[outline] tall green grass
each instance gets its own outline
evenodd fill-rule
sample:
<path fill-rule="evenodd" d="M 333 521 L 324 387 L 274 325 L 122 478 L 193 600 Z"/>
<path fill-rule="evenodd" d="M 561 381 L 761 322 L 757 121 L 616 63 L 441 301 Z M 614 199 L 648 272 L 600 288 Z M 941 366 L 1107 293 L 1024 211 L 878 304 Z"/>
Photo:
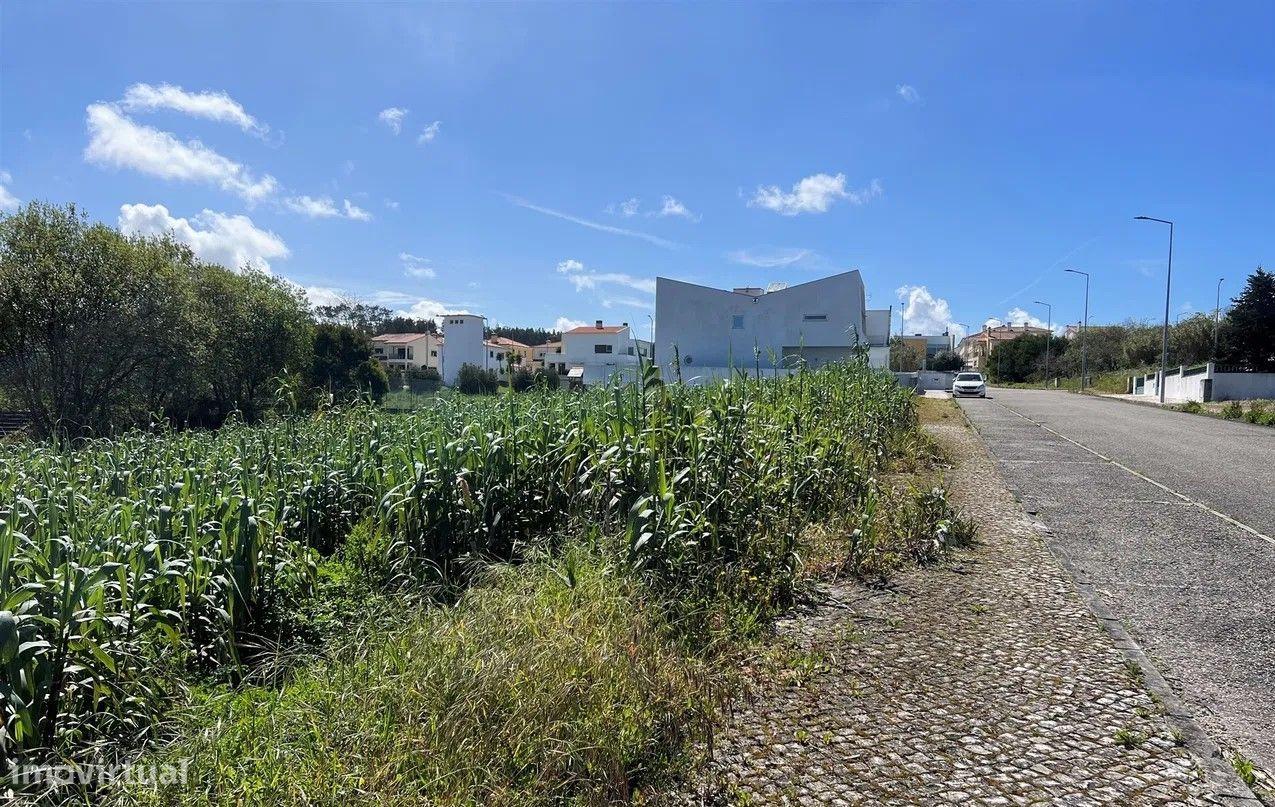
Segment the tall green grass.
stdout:
<path fill-rule="evenodd" d="M 801 531 L 817 521 L 870 511 L 879 487 L 877 477 L 899 439 L 916 427 L 912 398 L 887 375 L 854 363 L 779 379 L 746 379 L 703 389 L 663 384 L 650 372 L 638 384 L 577 394 L 531 394 L 493 398 L 438 397 L 435 405 L 402 415 L 361 407 L 211 433 L 139 434 L 76 446 L 23 443 L 0 445 L 0 710 L 5 763 L 92 756 L 147 741 L 190 675 L 233 681 L 262 661 L 258 656 L 287 614 L 313 599 L 319 562 L 340 551 L 378 591 L 459 592 L 485 560 L 517 560 L 531 550 L 554 552 L 557 536 L 585 531 L 614 538 L 614 571 L 660 595 L 647 599 L 662 624 L 676 625 L 678 641 L 698 643 L 723 624 L 745 632 L 793 600 Z M 361 536 L 358 547 L 343 547 L 356 524 Z"/>

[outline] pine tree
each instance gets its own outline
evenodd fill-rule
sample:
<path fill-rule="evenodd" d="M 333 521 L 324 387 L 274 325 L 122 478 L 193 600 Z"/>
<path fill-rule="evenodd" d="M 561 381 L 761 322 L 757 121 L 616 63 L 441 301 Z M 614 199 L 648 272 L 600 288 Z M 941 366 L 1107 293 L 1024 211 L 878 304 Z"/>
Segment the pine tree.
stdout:
<path fill-rule="evenodd" d="M 1232 301 L 1232 307 L 1227 316 L 1229 326 L 1230 346 L 1228 357 L 1231 362 L 1243 365 L 1256 371 L 1275 372 L 1275 275 L 1259 267 L 1248 279 L 1243 292 Z"/>

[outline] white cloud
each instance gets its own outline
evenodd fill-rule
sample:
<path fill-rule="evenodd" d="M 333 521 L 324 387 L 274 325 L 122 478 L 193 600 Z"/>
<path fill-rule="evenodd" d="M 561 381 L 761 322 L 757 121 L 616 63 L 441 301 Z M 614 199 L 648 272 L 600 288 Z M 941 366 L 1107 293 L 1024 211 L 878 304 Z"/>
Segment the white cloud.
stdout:
<path fill-rule="evenodd" d="M 282 239 L 274 233 L 256 227 L 248 216 L 223 214 L 206 209 L 189 219 L 172 217 L 164 205 L 124 204 L 120 208 L 119 227 L 126 234 L 159 235 L 170 231 L 174 239 L 189 246 L 198 257 L 205 261 L 236 269 L 246 266 L 266 271 L 270 270 L 270 259 L 288 257 L 289 251 Z"/>
<path fill-rule="evenodd" d="M 343 203 L 344 214 L 346 218 L 353 220 L 364 221 L 368 221 L 372 218 L 371 214 L 353 204 L 346 198 Z"/>
<path fill-rule="evenodd" d="M 390 128 L 395 135 L 401 134 L 403 118 L 407 115 L 409 110 L 404 108 L 390 107 L 381 111 L 378 115 L 378 120 L 383 124 Z"/>
<path fill-rule="evenodd" d="M 394 210 L 398 210 L 400 206 L 399 202 L 395 200 L 389 199 L 384 199 L 384 206 L 389 209 Z"/>
<path fill-rule="evenodd" d="M 192 116 L 215 121 L 234 124 L 246 132 L 262 137 L 268 134 L 269 128 L 247 113 L 241 105 L 225 93 L 206 92 L 190 93 L 175 85 L 162 84 L 157 87 L 146 83 L 139 83 L 128 88 L 120 102 L 124 109 L 140 111 L 154 111 L 160 109 L 168 109 Z"/>
<path fill-rule="evenodd" d="M 754 251 L 740 249 L 727 254 L 728 258 L 732 261 L 741 264 L 765 268 L 772 268 L 786 266 L 799 262 L 813 254 L 811 250 L 800 248 L 787 248 L 781 249 Z"/>
<path fill-rule="evenodd" d="M 290 210 L 312 218 L 327 218 L 340 217 L 354 220 L 367 221 L 371 219 L 371 215 L 366 211 L 354 205 L 347 199 L 342 200 L 343 206 L 339 208 L 331 197 L 311 197 L 307 195 L 292 196 L 284 200 L 284 206 Z"/>
<path fill-rule="evenodd" d="M 304 289 L 308 299 L 312 307 L 332 305 L 337 305 L 343 302 L 348 296 L 342 290 L 330 287 L 312 286 Z"/>
<path fill-rule="evenodd" d="M 898 96 L 908 103 L 915 103 L 920 101 L 921 97 L 918 91 L 911 84 L 901 84 L 896 86 L 896 92 Z"/>
<path fill-rule="evenodd" d="M 607 272 L 597 272 L 587 269 L 580 261 L 568 259 L 558 263 L 557 272 L 565 275 L 578 291 L 589 289 L 597 289 L 604 286 L 620 286 L 633 289 L 648 294 L 655 294 L 656 281 L 652 278 L 640 278 L 625 273 Z"/>
<path fill-rule="evenodd" d="M 564 316 L 559 316 L 555 322 L 552 329 L 561 333 L 580 327 L 585 327 L 591 323 L 583 321 L 569 318 Z"/>
<path fill-rule="evenodd" d="M 953 321 L 949 303 L 945 299 L 934 297 L 925 286 L 903 286 L 895 291 L 903 305 L 904 333 L 921 333 L 927 335 L 936 335 L 947 332 L 955 335 L 957 339 L 963 338 L 966 332 L 965 327 Z"/>
<path fill-rule="evenodd" d="M 400 315 L 420 319 L 432 318 L 439 321 L 447 313 L 469 313 L 454 305 L 450 305 L 443 302 L 427 299 L 418 299 L 405 309 L 400 309 L 396 312 Z"/>
<path fill-rule="evenodd" d="M 11 175 L 6 171 L 0 169 L 0 212 L 10 212 L 17 209 L 21 205 L 21 201 L 10 192 L 6 186 L 11 183 L 12 179 Z"/>
<path fill-rule="evenodd" d="M 97 103 L 87 106 L 87 125 L 90 138 L 83 157 L 91 163 L 114 168 L 127 168 L 164 179 L 207 182 L 239 195 L 251 204 L 273 195 L 278 189 L 278 182 L 270 174 L 257 179 L 242 165 L 225 157 L 196 140 L 181 142 L 170 133 L 135 123 L 112 104 Z"/>
<path fill-rule="evenodd" d="M 1014 307 L 1008 311 L 1004 322 L 1014 326 L 1021 327 L 1025 324 L 1042 329 L 1047 328 L 1049 324 L 1047 320 L 1034 316 L 1024 309 L 1020 307 Z M 1062 331 L 1062 325 L 1055 325 L 1054 330 L 1056 334 Z"/>
<path fill-rule="evenodd" d="M 655 308 L 653 299 L 641 299 L 633 297 L 612 297 L 604 298 L 601 302 L 602 306 L 609 309 L 615 307 L 628 307 L 654 311 Z"/>
<path fill-rule="evenodd" d="M 512 204 L 550 216 L 569 221 L 594 230 L 637 238 L 667 249 L 676 249 L 679 245 L 674 242 L 645 233 L 595 222 L 556 210 L 537 205 L 519 197 L 509 195 L 505 195 L 506 199 Z"/>
<path fill-rule="evenodd" d="M 403 266 L 404 275 L 421 279 L 434 279 L 437 275 L 435 269 L 429 265 L 430 259 L 405 252 L 400 252 L 398 257 Z"/>
<path fill-rule="evenodd" d="M 628 218 L 637 215 L 641 204 L 639 198 L 633 197 L 619 204 L 621 214 Z"/>
<path fill-rule="evenodd" d="M 880 181 L 874 179 L 867 188 L 856 190 L 846 190 L 846 176 L 841 173 L 834 176 L 821 173 L 804 178 L 793 185 L 791 192 L 786 193 L 778 186 L 759 186 L 748 204 L 753 207 L 760 207 L 791 217 L 803 213 L 824 213 L 838 200 L 844 199 L 856 205 L 861 205 L 882 195 L 883 191 Z"/>
<path fill-rule="evenodd" d="M 426 127 L 417 138 L 418 145 L 422 145 L 433 141 L 439 133 L 440 125 L 440 121 L 436 120 Z"/>
<path fill-rule="evenodd" d="M 661 217 L 678 216 L 693 221 L 698 221 L 700 218 L 688 210 L 682 202 L 671 196 L 667 195 L 663 197 L 661 210 L 656 215 Z"/>

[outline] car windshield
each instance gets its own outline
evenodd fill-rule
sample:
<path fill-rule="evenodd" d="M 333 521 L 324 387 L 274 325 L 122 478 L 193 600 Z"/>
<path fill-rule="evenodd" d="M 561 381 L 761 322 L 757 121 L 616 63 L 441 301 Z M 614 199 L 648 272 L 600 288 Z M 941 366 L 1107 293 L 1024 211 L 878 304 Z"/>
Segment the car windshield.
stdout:
<path fill-rule="evenodd" d="M 981 381 L 982 377 L 976 373 L 961 373 L 956 376 L 956 381 Z"/>

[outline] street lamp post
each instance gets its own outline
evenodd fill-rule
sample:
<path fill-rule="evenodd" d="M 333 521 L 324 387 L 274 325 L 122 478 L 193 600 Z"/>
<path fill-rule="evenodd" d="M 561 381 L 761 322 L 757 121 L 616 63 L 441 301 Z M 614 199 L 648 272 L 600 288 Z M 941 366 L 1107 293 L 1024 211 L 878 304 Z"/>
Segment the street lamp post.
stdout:
<path fill-rule="evenodd" d="M 1169 328 L 1169 314 L 1172 266 L 1173 237 L 1174 223 L 1168 220 L 1145 216 L 1137 216 L 1134 220 L 1151 221 L 1169 225 L 1169 243 L 1166 282 L 1166 290 L 1165 313 L 1162 334 L 1162 359 L 1160 375 L 1158 386 L 1158 397 L 1161 404 L 1165 403 L 1165 387 L 1167 375 L 1167 363 Z"/>
<path fill-rule="evenodd" d="M 1045 377 L 1045 386 L 1048 386 L 1050 359 L 1050 347 L 1052 339 L 1052 304 L 1041 301 L 1034 301 L 1035 304 L 1043 305 L 1047 307 L 1047 319 L 1046 350 Z"/>
<path fill-rule="evenodd" d="M 1088 312 L 1089 290 L 1089 273 L 1074 269 L 1065 269 L 1066 272 L 1085 276 L 1085 287 L 1084 318 L 1082 324 L 1081 342 L 1082 346 L 1082 362 L 1080 386 L 1081 393 L 1085 391 L 1087 372 L 1087 330 L 1089 317 Z"/>
<path fill-rule="evenodd" d="M 1217 297 L 1215 307 L 1215 320 L 1213 336 L 1213 343 L 1212 358 L 1215 363 L 1218 357 L 1218 333 L 1220 318 L 1220 289 L 1224 278 L 1219 277 L 1217 285 Z"/>

